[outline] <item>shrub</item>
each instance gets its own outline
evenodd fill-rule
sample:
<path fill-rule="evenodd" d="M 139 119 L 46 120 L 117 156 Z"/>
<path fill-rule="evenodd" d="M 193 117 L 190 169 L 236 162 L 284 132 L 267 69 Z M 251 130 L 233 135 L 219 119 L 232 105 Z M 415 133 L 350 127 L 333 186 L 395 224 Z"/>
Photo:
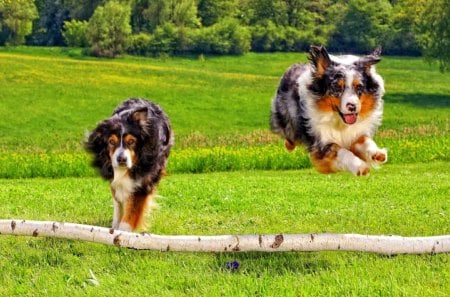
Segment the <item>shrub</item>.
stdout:
<path fill-rule="evenodd" d="M 292 27 L 286 27 L 285 30 L 284 34 L 285 42 L 284 40 L 285 48 L 286 46 L 285 51 L 290 51 L 301 52 L 308 51 L 310 47 L 311 40 L 313 40 L 313 38 L 306 32 L 304 32 Z M 318 42 L 320 43 L 315 43 L 318 44 L 322 44 L 325 42 Z"/>
<path fill-rule="evenodd" d="M 33 0 L 16 0 L 12 1 L 0 0 L 0 31 L 2 30 L 1 25 L 8 27 L 10 35 L 8 39 L 7 44 L 12 45 L 21 45 L 25 43 L 25 37 L 32 33 L 33 21 L 38 18 L 38 14 L 36 6 Z"/>
<path fill-rule="evenodd" d="M 106 57 L 114 57 L 121 54 L 126 50 L 131 32 L 130 18 L 131 10 L 129 6 L 120 3 L 116 1 L 111 1 L 102 6 L 98 7 L 89 21 L 87 31 L 87 37 L 90 48 L 91 55 Z"/>
<path fill-rule="evenodd" d="M 196 30 L 191 33 L 191 40 L 192 44 L 190 48 L 192 52 L 202 54 L 225 54 L 240 55 L 250 51 L 250 45 L 251 35 L 248 28 L 241 26 L 237 20 L 231 19 L 226 19 L 217 23 L 212 26 Z"/>
<path fill-rule="evenodd" d="M 215 29 L 218 40 L 223 40 L 227 41 L 227 49 L 223 51 L 226 54 L 240 55 L 245 53 L 249 51 L 250 49 L 251 35 L 248 28 L 241 26 L 237 20 L 233 19 L 226 19 L 216 24 L 212 27 Z"/>
<path fill-rule="evenodd" d="M 71 47 L 87 47 L 88 43 L 86 35 L 88 25 L 88 21 L 71 20 L 73 21 L 64 21 L 64 29 L 62 33 L 64 39 L 67 45 Z"/>
<path fill-rule="evenodd" d="M 140 33 L 135 35 L 131 36 L 128 49 L 127 48 L 127 52 L 133 55 L 139 55 L 144 56 L 148 55 L 151 51 L 150 50 L 150 43 L 152 39 L 152 35 L 145 33 Z"/>
<path fill-rule="evenodd" d="M 152 53 L 157 54 L 163 53 L 168 54 L 173 54 L 177 48 L 178 34 L 178 29 L 174 24 L 170 23 L 166 23 L 163 25 L 157 27 L 154 31 L 151 39 L 149 44 L 149 48 Z"/>
<path fill-rule="evenodd" d="M 286 51 L 286 39 L 285 32 L 283 27 L 276 26 L 272 21 L 268 21 L 264 23 L 257 25 L 252 28 L 252 38 L 251 47 L 253 51 L 258 52 L 264 52 L 271 51 L 269 52 L 278 51 Z"/>

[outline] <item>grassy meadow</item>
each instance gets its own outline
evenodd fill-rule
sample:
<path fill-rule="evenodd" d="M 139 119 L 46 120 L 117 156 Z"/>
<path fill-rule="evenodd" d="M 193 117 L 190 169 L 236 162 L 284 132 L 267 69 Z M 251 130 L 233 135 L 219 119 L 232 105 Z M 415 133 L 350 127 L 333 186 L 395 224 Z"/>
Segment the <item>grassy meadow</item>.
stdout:
<path fill-rule="evenodd" d="M 389 162 L 366 177 L 355 177 L 347 173 L 321 175 L 311 168 L 307 155 L 300 149 L 287 154 L 280 139 L 268 131 L 270 103 L 282 73 L 293 63 L 306 61 L 305 54 L 248 54 L 242 57 L 169 58 L 163 59 L 128 57 L 112 60 L 83 57 L 77 49 L 17 47 L 0 49 L 0 204 L 0 219 L 53 220 L 105 226 L 109 226 L 112 216 L 112 205 L 107 183 L 101 180 L 89 165 L 89 158 L 81 147 L 86 132 L 111 113 L 115 106 L 127 97 L 146 97 L 161 105 L 170 118 L 176 139 L 169 161 L 168 174 L 159 187 L 158 208 L 148 218 L 149 232 L 163 234 L 243 234 L 327 232 L 419 236 L 450 234 L 450 74 L 440 74 L 437 68 L 417 58 L 385 57 L 377 67 L 386 82 L 385 109 L 383 124 L 376 137 L 376 143 L 389 149 Z M 107 296 L 111 295 L 182 296 L 450 296 L 450 254 L 385 257 L 372 254 L 337 252 L 311 253 L 236 253 L 232 254 L 184 253 L 127 250 L 90 243 L 55 239 L 0 236 L 0 296 Z M 225 262 L 236 260 L 241 264 L 239 270 L 232 272 L 225 269 Z"/>

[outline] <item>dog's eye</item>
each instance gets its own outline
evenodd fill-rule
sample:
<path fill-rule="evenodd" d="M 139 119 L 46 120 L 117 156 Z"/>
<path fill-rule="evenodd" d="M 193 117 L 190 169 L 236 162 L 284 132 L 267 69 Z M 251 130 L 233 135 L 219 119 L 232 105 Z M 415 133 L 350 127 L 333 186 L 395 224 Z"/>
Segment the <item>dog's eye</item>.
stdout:
<path fill-rule="evenodd" d="M 108 141 L 108 144 L 112 146 L 114 146 L 118 143 L 117 142 L 114 138 L 110 138 Z"/>
<path fill-rule="evenodd" d="M 128 146 L 130 146 L 134 145 L 136 141 L 134 140 L 136 139 L 129 138 L 131 139 L 127 139 L 126 142 Z"/>
<path fill-rule="evenodd" d="M 362 95 L 363 91 L 363 86 L 359 84 L 355 86 L 355 92 L 356 92 L 358 96 Z"/>
<path fill-rule="evenodd" d="M 339 80 L 335 82 L 334 82 L 331 87 L 332 92 L 336 93 L 338 94 L 343 92 L 345 87 L 345 84 L 343 80 Z"/>

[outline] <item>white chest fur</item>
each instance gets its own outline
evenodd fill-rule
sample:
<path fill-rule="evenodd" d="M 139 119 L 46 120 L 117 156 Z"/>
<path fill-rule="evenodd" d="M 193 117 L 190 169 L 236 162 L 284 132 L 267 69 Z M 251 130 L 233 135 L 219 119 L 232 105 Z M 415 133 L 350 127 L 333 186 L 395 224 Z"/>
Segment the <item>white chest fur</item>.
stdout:
<path fill-rule="evenodd" d="M 370 118 L 362 120 L 358 120 L 358 122 L 350 126 L 343 124 L 338 115 L 334 114 L 325 115 L 316 110 L 315 116 L 311 120 L 312 124 L 310 128 L 314 134 L 320 136 L 319 138 L 322 144 L 335 143 L 345 148 L 350 148 L 353 142 L 361 136 L 364 135 L 372 137 L 378 125 L 377 120 L 370 117 Z"/>
<path fill-rule="evenodd" d="M 124 203 L 130 196 L 134 190 L 136 185 L 133 179 L 130 178 L 127 168 L 114 168 L 114 178 L 110 186 L 114 193 L 114 198 L 120 203 Z"/>

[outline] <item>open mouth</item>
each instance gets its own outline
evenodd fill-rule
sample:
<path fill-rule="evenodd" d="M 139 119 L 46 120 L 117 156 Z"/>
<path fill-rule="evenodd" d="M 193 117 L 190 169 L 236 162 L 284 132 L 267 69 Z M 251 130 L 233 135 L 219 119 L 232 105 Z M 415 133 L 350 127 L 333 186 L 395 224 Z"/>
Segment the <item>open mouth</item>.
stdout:
<path fill-rule="evenodd" d="M 345 124 L 351 125 L 353 124 L 357 121 L 358 115 L 359 114 L 355 113 L 344 114 L 340 112 L 339 113 Z"/>

